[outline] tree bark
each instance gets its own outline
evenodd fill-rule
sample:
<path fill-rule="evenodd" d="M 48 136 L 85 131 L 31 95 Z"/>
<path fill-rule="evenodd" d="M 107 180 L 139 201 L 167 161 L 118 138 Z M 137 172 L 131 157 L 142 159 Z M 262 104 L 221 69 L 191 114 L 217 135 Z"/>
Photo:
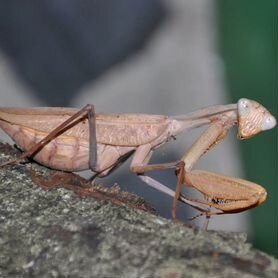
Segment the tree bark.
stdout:
<path fill-rule="evenodd" d="M 100 185 L 93 191 L 98 193 L 93 197 L 88 194 L 88 189 L 84 183 L 79 187 L 79 191 L 62 188 L 55 188 L 47 190 L 33 183 L 31 179 L 29 164 L 14 164 L 0 169 L 0 277 L 9 277 L 122 277 L 144 277 L 148 278 L 161 277 L 277 277 L 278 269 L 278 264 L 276 259 L 255 249 L 247 242 L 245 234 L 210 231 L 209 232 L 186 226 L 160 217 L 153 213 L 153 209 L 140 198 L 128 193 L 104 189 Z M 1 161 L 11 158 L 11 154 L 15 154 L 15 150 L 8 146 L 0 144 Z M 36 170 L 48 178 L 51 174 L 51 170 L 35 165 Z M 128 201 L 125 205 L 125 196 Z"/>

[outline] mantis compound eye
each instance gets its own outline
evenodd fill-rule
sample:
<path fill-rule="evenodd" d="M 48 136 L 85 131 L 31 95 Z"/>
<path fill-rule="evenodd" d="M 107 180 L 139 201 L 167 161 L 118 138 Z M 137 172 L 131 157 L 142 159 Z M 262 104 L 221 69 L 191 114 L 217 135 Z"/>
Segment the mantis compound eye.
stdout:
<path fill-rule="evenodd" d="M 238 134 L 240 139 L 246 139 L 254 136 L 262 131 L 268 130 L 273 128 L 276 124 L 276 120 L 272 114 L 264 107 L 260 104 L 255 101 L 243 98 L 238 101 L 238 115 L 239 129 Z"/>
<path fill-rule="evenodd" d="M 250 107 L 251 105 L 250 100 L 243 98 L 239 100 L 238 103 L 238 113 L 242 116 L 247 115 L 250 111 Z"/>
<path fill-rule="evenodd" d="M 276 126 L 276 120 L 274 116 L 270 115 L 269 115 L 266 117 L 265 118 L 262 124 L 262 129 L 263 131 L 271 129 Z"/>

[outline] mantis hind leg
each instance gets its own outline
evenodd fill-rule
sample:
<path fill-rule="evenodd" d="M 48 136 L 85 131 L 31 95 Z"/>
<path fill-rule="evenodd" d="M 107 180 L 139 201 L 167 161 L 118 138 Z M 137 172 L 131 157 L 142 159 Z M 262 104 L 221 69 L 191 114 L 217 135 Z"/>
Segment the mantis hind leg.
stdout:
<path fill-rule="evenodd" d="M 94 130 L 96 129 L 95 124 L 95 113 L 94 106 L 89 104 L 85 106 L 76 113 L 70 117 L 65 121 L 58 126 L 46 136 L 41 140 L 37 143 L 33 145 L 30 149 L 21 154 L 20 156 L 16 158 L 0 164 L 0 167 L 14 163 L 32 157 L 37 153 L 46 145 L 51 141 L 57 137 L 62 134 L 67 130 L 84 119 L 88 114 L 88 118 L 93 122 L 94 126 L 92 129 Z M 96 148 L 96 139 L 95 137 L 91 139 L 90 140 L 89 148 L 95 150 Z M 97 160 L 96 153 L 92 154 L 93 151 L 90 151 L 90 158 L 93 162 Z M 89 126 L 90 128 L 90 123 Z"/>

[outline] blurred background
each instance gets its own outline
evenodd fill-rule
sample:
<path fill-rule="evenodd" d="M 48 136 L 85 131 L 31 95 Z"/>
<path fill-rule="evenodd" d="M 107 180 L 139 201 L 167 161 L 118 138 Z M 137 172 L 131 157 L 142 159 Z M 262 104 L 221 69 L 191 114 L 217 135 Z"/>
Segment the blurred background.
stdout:
<path fill-rule="evenodd" d="M 175 115 L 183 114 L 208 105 L 235 103 L 241 97 L 254 99 L 261 103 L 277 117 L 277 9 L 275 0 L 264 1 L 254 0 L 243 1 L 171 0 L 127 0 L 109 1 L 47 0 L 22 2 L 11 0 L 0 2 L 0 96 L 1 106 L 66 106 L 81 107 L 88 103 L 94 104 L 98 112 L 139 113 Z M 210 222 L 210 229 L 248 232 L 249 238 L 256 247 L 273 255 L 278 256 L 277 227 L 277 128 L 246 141 L 237 141 L 236 131 L 232 131 L 224 142 L 201 160 L 196 167 L 248 179 L 264 186 L 268 192 L 267 202 L 261 206 L 245 213 L 215 217 Z M 123 190 L 129 190 L 142 196 L 165 217 L 170 217 L 171 199 L 148 187 L 128 171 L 130 159 L 124 166 L 100 182 L 107 186 L 118 183 Z M 179 159 L 203 129 L 182 135 L 157 151 L 152 162 L 167 162 Z M 172 170 L 150 174 L 173 189 L 177 181 Z M 196 213 L 180 204 L 178 216 L 185 220 Z M 2 131 L 1 140 L 8 140 Z"/>

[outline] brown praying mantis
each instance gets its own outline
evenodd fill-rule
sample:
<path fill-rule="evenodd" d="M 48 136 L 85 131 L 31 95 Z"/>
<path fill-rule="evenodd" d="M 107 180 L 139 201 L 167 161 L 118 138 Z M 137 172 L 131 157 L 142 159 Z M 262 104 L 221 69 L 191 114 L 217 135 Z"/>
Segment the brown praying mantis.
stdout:
<path fill-rule="evenodd" d="M 58 170 L 73 172 L 89 169 L 95 173 L 94 177 L 104 177 L 132 155 L 133 157 L 130 168 L 145 183 L 173 197 L 172 215 L 175 219 L 178 200 L 195 208 L 208 217 L 218 214 L 240 212 L 259 205 L 265 201 L 267 194 L 265 189 L 259 185 L 245 180 L 200 170 L 192 170 L 196 162 L 213 147 L 224 139 L 229 129 L 238 124 L 238 135 L 240 139 L 247 139 L 263 131 L 273 128 L 276 124 L 275 118 L 261 105 L 255 101 L 243 98 L 239 100 L 237 104 L 210 106 L 185 115 L 173 116 L 137 114 L 109 114 L 95 113 L 94 105 L 86 105 L 83 109 L 42 107 L 36 108 L 0 108 L 0 126 L 15 142 L 24 152 L 18 158 L 2 163 L 0 167 L 9 164 L 28 158 L 32 158 L 43 165 Z M 148 164 L 153 153 L 157 149 L 180 133 L 204 125 L 209 126 L 179 161 L 159 164 Z M 154 179 L 144 174 L 149 171 L 158 170 L 174 168 L 178 177 L 176 192 Z M 194 188 L 205 196 L 206 200 L 191 199 L 181 194 L 183 184 Z M 211 212 L 210 207 L 217 210 Z"/>

